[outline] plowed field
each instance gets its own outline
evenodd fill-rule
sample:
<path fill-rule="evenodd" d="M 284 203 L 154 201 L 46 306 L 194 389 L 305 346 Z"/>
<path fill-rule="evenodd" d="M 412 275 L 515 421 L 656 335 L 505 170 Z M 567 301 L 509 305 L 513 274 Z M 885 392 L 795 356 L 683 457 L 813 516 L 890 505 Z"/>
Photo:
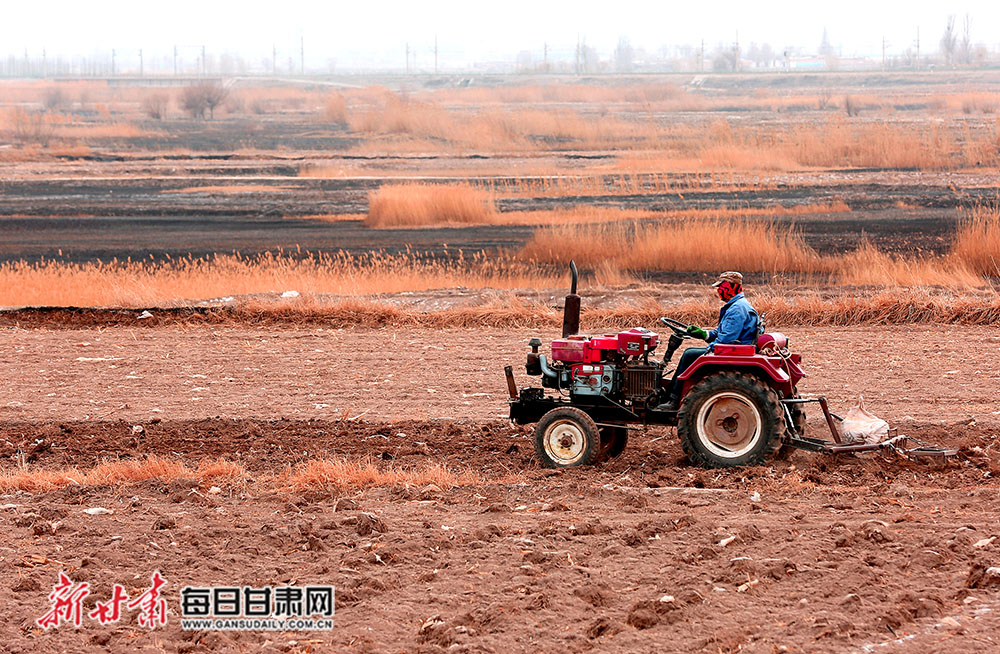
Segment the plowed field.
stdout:
<path fill-rule="evenodd" d="M 520 365 L 528 335 L 497 331 L 258 329 L 235 326 L 86 330 L 8 329 L 0 333 L 0 363 L 5 369 L 0 400 L 0 444 L 4 472 L 91 469 L 103 462 L 160 457 L 190 466 L 225 459 L 247 472 L 241 480 L 155 479 L 117 485 L 68 483 L 49 492 L 12 492 L 0 498 L 0 633 L 9 651 L 538 652 L 596 651 L 719 652 L 898 652 L 991 651 L 997 648 L 998 577 L 986 569 L 1000 563 L 995 446 L 1000 420 L 997 339 L 988 329 L 901 328 L 787 329 L 811 376 L 802 390 L 825 394 L 842 410 L 862 392 L 870 409 L 908 434 L 962 448 L 959 459 L 944 466 L 903 462 L 890 455 L 826 458 L 801 452 L 768 466 L 719 473 L 687 465 L 672 429 L 635 433 L 622 457 L 593 468 L 554 472 L 538 469 L 529 430 L 504 422 L 503 364 Z M 181 587 L 332 584 L 337 587 L 335 627 L 330 631 L 295 632 L 182 630 L 178 613 Z M 110 626 L 88 620 L 44 633 L 34 622 L 46 612 L 59 569 L 92 588 L 84 608 L 107 599 L 116 582 L 137 596 L 157 568 L 167 580 L 168 624 L 151 630 L 138 626 L 134 610 Z M 439 464 L 473 476 L 455 486 L 379 484 L 356 490 L 320 482 L 306 486 L 266 482 L 318 459 L 363 460 L 385 470 L 418 470 Z"/>

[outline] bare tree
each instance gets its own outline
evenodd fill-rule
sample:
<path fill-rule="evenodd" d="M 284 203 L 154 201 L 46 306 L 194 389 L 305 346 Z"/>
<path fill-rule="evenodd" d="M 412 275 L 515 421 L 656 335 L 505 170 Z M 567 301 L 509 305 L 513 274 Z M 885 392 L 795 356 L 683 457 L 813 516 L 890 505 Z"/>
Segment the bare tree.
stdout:
<path fill-rule="evenodd" d="M 210 113 L 210 117 L 214 119 L 214 109 L 223 103 L 229 95 L 229 90 L 220 84 L 207 84 L 205 91 L 206 103 Z"/>
<path fill-rule="evenodd" d="M 56 87 L 55 88 L 51 88 L 46 91 L 43 98 L 43 107 L 47 110 L 54 111 L 66 104 L 67 100 L 63 92 L 60 88 Z"/>
<path fill-rule="evenodd" d="M 827 29 L 824 28 L 822 39 L 819 49 L 819 53 L 825 60 L 826 68 L 829 70 L 837 70 L 839 63 L 836 50 L 829 40 Z"/>
<path fill-rule="evenodd" d="M 29 112 L 21 108 L 14 108 L 8 116 L 12 133 L 16 142 L 22 144 L 37 144 L 44 147 L 48 145 L 53 133 L 53 126 L 42 113 Z"/>
<path fill-rule="evenodd" d="M 738 70 L 740 51 L 734 46 L 730 46 L 720 45 L 717 50 L 713 53 L 712 60 L 712 66 L 714 71 L 729 72 L 734 72 Z"/>
<path fill-rule="evenodd" d="M 957 58 L 960 63 L 968 65 L 972 63 L 971 28 L 971 18 L 967 13 L 963 22 L 963 28 L 961 40 L 958 43 Z"/>
<path fill-rule="evenodd" d="M 144 98 L 142 104 L 142 108 L 146 115 L 155 120 L 162 120 L 166 113 L 167 108 L 169 104 L 169 97 L 163 93 L 152 93 Z"/>
<path fill-rule="evenodd" d="M 957 38 L 955 31 L 955 15 L 949 15 L 947 21 L 946 28 L 941 38 L 940 45 L 941 51 L 944 56 L 946 65 L 951 66 L 954 62 L 954 57 L 956 48 Z"/>
<path fill-rule="evenodd" d="M 204 118 L 207 110 L 210 118 L 214 118 L 214 109 L 223 103 L 228 96 L 229 92 L 225 87 L 218 83 L 204 83 L 185 88 L 181 95 L 181 107 L 194 118 Z"/>
<path fill-rule="evenodd" d="M 634 63 L 634 50 L 629 41 L 626 37 L 621 37 L 614 53 L 615 67 L 616 72 L 621 73 L 628 73 L 632 72 Z"/>
<path fill-rule="evenodd" d="M 855 99 L 852 96 L 848 95 L 844 99 L 844 108 L 847 115 L 851 117 L 858 116 L 860 112 L 860 107 Z"/>
<path fill-rule="evenodd" d="M 835 54 L 834 49 L 829 40 L 827 30 L 824 26 L 821 43 L 819 47 L 819 54 L 824 57 L 829 57 Z"/>
<path fill-rule="evenodd" d="M 754 62 L 756 67 L 770 67 L 775 59 L 775 55 L 772 46 L 766 43 L 759 45 L 752 41 L 747 52 L 747 57 Z"/>

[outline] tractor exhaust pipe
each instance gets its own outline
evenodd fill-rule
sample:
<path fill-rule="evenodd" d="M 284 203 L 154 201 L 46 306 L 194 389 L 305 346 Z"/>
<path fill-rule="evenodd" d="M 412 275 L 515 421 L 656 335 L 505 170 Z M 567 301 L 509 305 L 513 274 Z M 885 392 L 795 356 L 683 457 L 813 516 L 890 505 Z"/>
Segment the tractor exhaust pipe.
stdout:
<path fill-rule="evenodd" d="M 572 275 L 571 292 L 565 298 L 562 334 L 563 338 L 577 334 L 579 331 L 580 321 L 581 299 L 579 295 L 577 295 L 578 271 L 575 261 L 571 260 L 570 264 L 570 268 Z"/>

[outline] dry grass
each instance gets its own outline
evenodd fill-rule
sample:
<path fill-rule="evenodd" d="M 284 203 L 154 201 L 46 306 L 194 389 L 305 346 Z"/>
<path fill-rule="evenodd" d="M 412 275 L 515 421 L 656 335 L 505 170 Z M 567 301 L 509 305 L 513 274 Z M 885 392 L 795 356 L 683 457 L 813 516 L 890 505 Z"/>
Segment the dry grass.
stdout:
<path fill-rule="evenodd" d="M 877 120 L 837 117 L 814 121 L 793 121 L 790 127 L 769 126 L 734 127 L 725 119 L 705 125 L 675 125 L 660 118 L 648 107 L 632 107 L 622 112 L 593 114 L 561 104 L 529 109 L 487 104 L 476 107 L 459 105 L 447 107 L 438 102 L 419 102 L 387 94 L 381 102 L 356 114 L 351 128 L 371 138 L 360 146 L 361 151 L 462 151 L 468 149 L 505 153 L 539 151 L 580 150 L 619 152 L 641 151 L 646 154 L 632 158 L 626 155 L 624 169 L 777 171 L 816 167 L 867 167 L 933 169 L 998 166 L 996 127 L 971 132 L 966 126 L 881 118 Z M 883 109 L 877 100 L 854 98 L 854 104 L 868 110 Z"/>
<path fill-rule="evenodd" d="M 639 184 L 634 178 L 623 176 L 609 180 L 602 177 L 580 178 L 545 178 L 513 185 L 490 183 L 481 188 L 469 184 L 455 185 L 417 184 L 385 185 L 370 194 L 370 212 L 363 222 L 367 227 L 387 228 L 474 224 L 543 225 L 566 225 L 650 219 L 671 220 L 702 218 L 722 219 L 847 212 L 851 209 L 842 201 L 785 207 L 677 210 L 662 212 L 587 205 L 576 205 L 550 210 L 498 212 L 496 208 L 496 198 L 542 195 L 549 197 L 561 195 L 571 196 L 655 192 L 655 187 L 638 188 Z"/>
<path fill-rule="evenodd" d="M 820 255 L 804 243 L 791 227 L 780 227 L 771 222 L 753 219 L 753 213 L 737 211 L 725 216 L 686 216 L 662 222 L 602 224 L 562 224 L 539 229 L 517 255 L 524 261 L 565 264 L 571 260 L 588 267 L 603 265 L 633 273 L 641 271 L 716 272 L 722 269 L 737 269 L 747 272 L 808 276 L 826 276 L 831 284 L 855 286 L 915 286 L 961 288 L 980 288 L 988 285 L 985 277 L 1000 276 L 1000 212 L 997 208 L 982 207 L 973 211 L 961 227 L 949 255 L 939 257 L 910 257 L 890 256 L 864 241 L 855 251 L 840 255 Z"/>
<path fill-rule="evenodd" d="M 473 224 L 494 222 L 497 214 L 492 194 L 487 191 L 468 185 L 447 185 L 407 184 L 383 186 L 370 194 L 368 215 L 364 222 L 365 226 L 379 228 L 424 226 L 446 224 Z"/>
<path fill-rule="evenodd" d="M 138 262 L 133 261 L 78 264 L 49 261 L 34 263 L 10 262 L 0 265 L 0 306 L 94 306 L 139 307 L 190 303 L 194 300 L 235 295 L 269 294 L 292 290 L 305 294 L 361 295 L 459 287 L 507 289 L 561 286 L 560 276 L 517 261 L 480 254 L 469 257 L 460 254 L 438 258 L 405 253 L 394 255 L 377 252 L 360 255 L 338 252 L 331 254 L 299 253 L 293 256 L 282 253 L 267 253 L 251 257 L 236 255 L 216 255 L 211 257 Z"/>
<path fill-rule="evenodd" d="M 967 295 L 939 295 L 920 290 L 890 292 L 874 289 L 855 289 L 852 293 L 832 298 L 813 295 L 791 297 L 779 291 L 755 292 L 751 289 L 747 294 L 756 309 L 766 314 L 768 329 L 775 330 L 797 326 L 838 326 L 914 324 L 1000 325 L 1000 295 L 992 291 Z M 665 312 L 682 321 L 697 324 L 712 324 L 717 320 L 719 304 L 715 298 L 674 303 L 667 308 L 656 302 L 629 304 L 610 310 L 584 310 L 582 320 L 585 330 L 616 329 L 626 325 L 657 325 L 659 317 Z M 554 329 L 562 322 L 554 319 L 548 326 Z"/>
<path fill-rule="evenodd" d="M 675 222 L 555 226 L 538 230 L 520 252 L 519 257 L 527 261 L 565 264 L 572 260 L 589 268 L 607 261 L 625 270 L 655 270 L 709 272 L 725 269 L 737 269 L 747 272 L 791 272 L 814 273 L 824 271 L 823 260 L 789 228 L 783 228 L 769 222 L 713 219 L 706 220 L 684 219 Z"/>
<path fill-rule="evenodd" d="M 955 288 L 973 288 L 985 286 L 984 278 L 964 261 L 954 256 L 929 258 L 909 257 L 893 257 L 880 251 L 868 242 L 863 242 L 859 248 L 852 252 L 837 258 L 835 274 L 837 282 L 848 285 L 932 286 Z"/>
<path fill-rule="evenodd" d="M 109 140 L 137 138 L 150 138 L 164 135 L 160 132 L 141 128 L 133 124 L 124 122 L 100 123 L 60 123 L 56 122 L 52 134 L 55 139 L 76 139 L 84 141 Z"/>
<path fill-rule="evenodd" d="M 564 265 L 572 258 L 594 274 L 590 279 L 604 284 L 632 283 L 646 271 L 711 272 L 729 268 L 823 281 L 838 285 L 969 288 L 988 286 L 983 276 L 996 274 L 1000 231 L 995 214 L 976 214 L 960 234 L 951 253 L 942 257 L 912 258 L 890 257 L 866 243 L 852 253 L 823 257 L 808 247 L 790 227 L 780 227 L 769 221 L 742 217 L 690 218 L 637 222 L 631 212 L 593 209 L 581 212 L 547 212 L 544 216 L 555 224 L 541 228 L 517 255 L 480 253 L 467 257 L 461 252 L 436 257 L 408 253 L 267 253 L 257 256 L 223 255 L 201 258 L 74 264 L 55 261 L 5 263 L 0 266 L 0 306 L 89 306 L 120 307 L 185 306 L 202 299 L 235 296 L 273 295 L 292 289 L 303 295 L 293 312 L 311 312 L 321 303 L 315 296 L 364 296 L 460 287 L 501 290 L 555 288 L 564 286 Z M 511 225 L 520 217 L 511 213 Z"/>
<path fill-rule="evenodd" d="M 285 470 L 271 473 L 250 472 L 237 463 L 225 459 L 202 460 L 195 468 L 179 460 L 151 456 L 146 459 L 105 462 L 88 469 L 72 468 L 54 469 L 27 467 L 0 473 L 0 494 L 21 491 L 36 493 L 53 491 L 69 486 L 127 486 L 150 480 L 166 482 L 181 478 L 197 480 L 206 487 L 211 484 L 239 487 L 252 492 L 322 490 L 346 493 L 377 487 L 436 484 L 441 489 L 488 483 L 483 477 L 471 471 L 454 470 L 439 464 L 415 468 L 405 468 L 377 464 L 370 459 L 358 460 L 334 459 L 310 460 Z"/>
<path fill-rule="evenodd" d="M 1000 204 L 995 203 L 988 205 L 981 205 L 972 209 L 960 225 L 951 248 L 951 256 L 974 272 L 981 275 L 1000 276 Z"/>
<path fill-rule="evenodd" d="M 1000 94 L 996 93 L 974 92 L 965 92 L 948 95 L 942 95 L 931 99 L 931 103 L 937 108 L 953 112 L 960 112 L 964 114 L 972 114 L 976 113 L 995 114 L 1000 107 Z"/>
<path fill-rule="evenodd" d="M 991 168 L 1000 165 L 1000 128 L 990 117 L 998 105 L 997 94 L 967 91 L 935 96 L 887 87 L 884 96 L 850 94 L 862 115 L 850 118 L 832 110 L 818 112 L 816 90 L 712 94 L 660 82 L 611 85 L 605 82 L 427 90 L 396 94 L 379 87 L 331 91 L 319 88 L 277 87 L 236 87 L 226 108 L 229 113 L 272 116 L 264 119 L 315 126 L 316 121 L 335 125 L 362 139 L 355 151 L 367 153 L 447 153 L 482 152 L 525 155 L 580 150 L 618 153 L 617 171 L 782 171 L 818 167 L 871 167 L 943 170 L 967 167 Z M 163 135 L 137 123 L 145 117 L 144 105 L 156 91 L 109 87 L 94 83 L 4 81 L 0 87 L 0 98 L 7 107 L 31 117 L 14 130 L 9 119 L 0 115 L 0 132 L 20 131 L 19 143 L 48 145 L 50 141 L 77 141 L 120 148 L 114 141 Z M 717 112 L 720 117 L 749 112 L 776 114 L 781 120 L 727 122 L 724 118 L 705 124 L 682 115 L 691 112 Z M 29 160 L 27 148 L 16 156 L 4 153 L 4 160 Z M 44 149 L 33 151 L 37 159 L 52 155 Z"/>
<path fill-rule="evenodd" d="M 486 304 L 430 311 L 406 308 L 376 300 L 352 299 L 330 304 L 309 303 L 244 305 L 228 309 L 190 310 L 176 313 L 156 312 L 152 318 L 137 323 L 134 312 L 125 313 L 103 310 L 0 314 L 0 325 L 81 328 L 126 325 L 130 328 L 172 325 L 239 324 L 262 325 L 296 325 L 319 324 L 329 328 L 380 328 L 419 327 L 435 329 L 487 328 L 557 330 L 562 322 L 562 313 L 551 305 L 509 297 Z M 779 329 L 796 326 L 921 324 L 1000 325 L 1000 296 L 995 291 L 978 289 L 973 293 L 942 293 L 919 289 L 894 289 L 890 292 L 880 287 L 850 287 L 850 292 L 826 298 L 820 294 L 794 295 L 780 287 L 750 288 L 747 294 L 757 309 L 767 314 L 769 329 Z M 614 308 L 583 308 L 581 328 L 585 331 L 611 330 L 640 324 L 655 328 L 664 312 L 687 323 L 710 324 L 717 319 L 719 305 L 716 298 L 678 300 L 667 304 L 650 299 L 625 302 Z"/>
<path fill-rule="evenodd" d="M 647 120 L 626 120 L 610 116 L 588 116 L 565 108 L 531 109 L 497 109 L 457 110 L 447 108 L 437 103 L 412 101 L 388 93 L 379 105 L 352 113 L 350 125 L 352 129 L 377 140 L 361 145 L 360 152 L 376 151 L 387 145 L 376 137 L 392 137 L 398 140 L 412 140 L 410 151 L 420 151 L 430 148 L 436 151 L 452 148 L 493 151 L 530 151 L 540 149 L 618 149 L 631 146 L 637 147 L 655 140 L 662 131 L 655 122 Z"/>
<path fill-rule="evenodd" d="M 334 93 L 329 98 L 326 103 L 324 110 L 324 116 L 327 121 L 337 124 L 344 125 L 348 124 L 348 109 L 347 102 L 343 94 L 339 93 Z"/>
<path fill-rule="evenodd" d="M 70 485 L 87 486 L 131 484 L 151 479 L 159 479 L 168 481 L 195 473 L 180 462 L 154 456 L 146 459 L 133 461 L 117 461 L 102 463 L 88 470 L 73 468 L 55 470 L 24 468 L 0 473 L 0 492 L 22 491 L 35 492 L 50 491 Z"/>

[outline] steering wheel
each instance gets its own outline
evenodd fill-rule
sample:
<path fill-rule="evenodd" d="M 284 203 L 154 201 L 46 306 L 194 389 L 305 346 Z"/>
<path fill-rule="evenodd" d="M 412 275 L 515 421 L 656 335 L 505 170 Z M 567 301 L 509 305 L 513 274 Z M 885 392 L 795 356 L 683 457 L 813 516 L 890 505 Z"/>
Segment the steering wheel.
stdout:
<path fill-rule="evenodd" d="M 660 320 L 662 324 L 669 328 L 678 336 L 686 339 L 693 338 L 687 331 L 688 325 L 668 317 L 661 317 Z"/>

